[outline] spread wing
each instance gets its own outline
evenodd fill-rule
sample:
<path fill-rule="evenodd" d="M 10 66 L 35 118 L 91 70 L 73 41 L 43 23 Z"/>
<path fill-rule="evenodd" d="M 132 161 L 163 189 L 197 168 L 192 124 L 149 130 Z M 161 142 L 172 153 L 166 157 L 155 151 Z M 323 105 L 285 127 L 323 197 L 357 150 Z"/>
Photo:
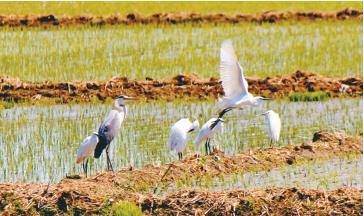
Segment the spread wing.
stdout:
<path fill-rule="evenodd" d="M 243 95 L 248 93 L 248 84 L 244 77 L 243 69 L 238 62 L 231 40 L 227 40 L 222 43 L 220 53 L 220 79 L 222 80 L 222 84 L 226 98 L 231 99 L 239 95 Z"/>

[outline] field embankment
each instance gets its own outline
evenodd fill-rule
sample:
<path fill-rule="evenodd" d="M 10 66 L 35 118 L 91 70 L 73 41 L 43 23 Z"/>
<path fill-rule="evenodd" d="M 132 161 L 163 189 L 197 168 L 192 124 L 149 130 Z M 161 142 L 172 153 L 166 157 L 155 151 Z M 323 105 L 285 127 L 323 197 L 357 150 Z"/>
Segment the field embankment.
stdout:
<path fill-rule="evenodd" d="M 129 80 L 125 77 L 115 77 L 106 82 L 88 81 L 58 82 L 24 82 L 19 80 L 6 77 L 0 77 L 0 100 L 19 102 L 40 101 L 58 103 L 63 103 L 85 101 L 90 101 L 95 99 L 104 100 L 107 98 L 114 98 L 120 95 L 127 95 L 149 100 L 160 99 L 164 99 L 169 100 L 177 98 L 199 98 L 216 97 L 223 95 L 223 89 L 218 79 L 214 78 L 206 79 L 195 76 L 178 75 L 169 80 L 155 80 L 148 78 L 144 81 Z M 284 97 L 293 92 L 326 92 L 332 97 L 348 96 L 353 97 L 362 96 L 363 92 L 363 79 L 354 77 L 341 79 L 324 77 L 313 73 L 297 71 L 289 75 L 263 78 L 247 78 L 250 92 L 257 95 L 262 95 L 275 98 L 280 97 Z"/>
<path fill-rule="evenodd" d="M 298 188 L 280 188 L 248 190 L 241 190 L 222 192 L 204 192 L 192 190 L 180 191 L 163 198 L 155 197 L 147 197 L 140 203 L 143 208 L 148 211 L 152 209 L 152 215 L 175 215 L 179 214 L 186 215 L 278 215 L 363 215 L 362 209 L 363 207 L 362 200 L 362 190 L 348 187 L 344 187 L 329 191 Z"/>
<path fill-rule="evenodd" d="M 242 23 L 246 22 L 269 23 L 275 23 L 281 21 L 293 21 L 316 20 L 347 20 L 349 19 L 362 20 L 363 12 L 352 8 L 347 8 L 340 11 L 327 12 L 321 11 L 269 11 L 253 14 L 232 14 L 216 13 L 212 14 L 190 13 L 157 13 L 149 15 L 144 15 L 136 13 L 131 13 L 124 15 L 116 14 L 108 16 L 86 15 L 67 15 L 57 16 L 52 14 L 42 15 L 0 15 L 0 26 L 7 26 L 11 27 L 24 26 L 56 26 L 85 25 L 94 25 L 98 26 L 103 25 L 119 25 L 142 24 L 168 24 L 191 23 Z"/>
<path fill-rule="evenodd" d="M 164 198 L 150 193 L 160 180 L 170 164 L 158 166 L 149 165 L 139 169 L 124 168 L 115 172 L 105 172 L 86 178 L 82 178 L 77 175 L 67 178 L 56 184 L 26 184 L 18 183 L 0 184 L 0 211 L 6 211 L 10 213 L 25 213 L 29 214 L 44 213 L 100 213 L 114 202 L 121 200 L 128 200 L 140 205 L 144 212 L 160 215 L 164 212 L 189 214 L 211 212 L 218 212 L 227 214 L 234 210 L 234 204 L 236 211 L 253 211 L 278 214 L 284 213 L 297 214 L 308 211 L 312 213 L 326 213 L 332 210 L 339 213 L 351 214 L 360 212 L 362 208 L 362 190 L 351 188 L 343 188 L 331 191 L 281 188 L 260 190 L 251 190 L 224 192 L 201 192 L 191 191 L 177 192 Z M 319 132 L 314 135 L 312 144 L 292 145 L 281 147 L 273 147 L 255 151 L 251 151 L 233 156 L 227 156 L 218 151 L 207 157 L 195 155 L 180 161 L 174 161 L 160 186 L 171 184 L 183 178 L 196 178 L 208 175 L 214 176 L 256 170 L 265 170 L 280 166 L 293 164 L 302 161 L 314 159 L 324 159 L 343 156 L 350 154 L 362 154 L 362 137 L 351 137 L 337 133 Z"/>

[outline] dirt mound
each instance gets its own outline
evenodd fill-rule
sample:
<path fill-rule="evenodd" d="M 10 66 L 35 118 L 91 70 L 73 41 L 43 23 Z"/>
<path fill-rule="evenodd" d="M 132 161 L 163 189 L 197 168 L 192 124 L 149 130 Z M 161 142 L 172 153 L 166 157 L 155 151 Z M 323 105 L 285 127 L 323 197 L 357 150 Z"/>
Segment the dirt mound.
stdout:
<path fill-rule="evenodd" d="M 213 212 L 217 211 L 217 206 L 206 204 L 210 203 L 219 203 L 225 207 L 220 209 L 227 214 L 232 210 L 227 203 L 231 204 L 236 202 L 219 202 L 230 196 L 251 198 L 258 206 L 265 205 L 266 210 L 279 213 L 282 209 L 292 211 L 282 205 L 287 202 L 290 196 L 294 197 L 298 196 L 305 197 L 289 204 L 297 203 L 296 207 L 304 207 L 308 198 L 317 205 L 323 200 L 312 199 L 304 192 L 284 195 L 285 188 L 275 194 L 273 190 L 258 190 L 254 192 L 245 191 L 228 193 L 221 193 L 222 197 L 217 193 L 203 193 L 197 192 L 193 196 L 189 191 L 186 196 L 182 191 L 164 198 L 160 198 L 152 195 L 153 188 L 159 183 L 162 188 L 183 178 L 196 178 L 208 175 L 213 176 L 248 171 L 266 170 L 275 167 L 294 163 L 305 160 L 318 159 L 324 159 L 343 156 L 347 154 L 362 154 L 362 137 L 342 137 L 343 141 L 318 142 L 293 146 L 275 147 L 255 151 L 251 151 L 234 156 L 227 156 L 222 152 L 216 151 L 209 156 L 194 155 L 180 161 L 174 161 L 171 165 L 164 165 L 158 166 L 148 165 L 142 168 L 132 170 L 124 168 L 114 172 L 103 172 L 87 178 L 66 178 L 56 184 L 47 185 L 43 184 L 0 184 L 0 210 L 9 212 L 19 210 L 28 214 L 46 212 L 58 213 L 76 211 L 83 213 L 99 213 L 108 205 L 114 201 L 127 200 L 140 204 L 145 212 L 153 209 L 153 214 L 163 214 L 160 210 L 164 208 L 169 212 L 181 211 L 187 213 L 198 207 L 206 211 L 210 208 Z M 352 204 L 351 207 L 357 206 L 356 194 L 345 200 Z M 332 205 L 338 207 L 344 205 L 342 201 L 333 198 Z M 262 197 L 266 197 L 271 200 L 266 203 L 256 196 L 251 194 L 262 193 Z M 160 179 L 169 166 L 172 166 L 161 183 Z M 247 205 L 241 200 L 237 200 L 237 208 Z M 328 208 L 319 208 L 314 211 L 327 211 Z M 189 204 L 181 205 L 188 198 Z M 201 203 L 197 200 L 205 200 L 206 205 Z M 244 193 L 250 196 L 240 196 Z M 331 192 L 322 192 L 324 195 Z M 341 195 L 337 190 L 336 194 Z M 175 204 L 170 200 L 175 200 Z M 345 211 L 349 209 L 344 207 Z M 354 189 L 347 190 L 356 191 Z M 358 191 L 355 193 L 363 193 Z"/>
<path fill-rule="evenodd" d="M 299 188 L 280 188 L 253 190 L 241 190 L 225 192 L 201 192 L 193 190 L 189 191 L 181 191 L 168 196 L 164 198 L 147 197 L 138 202 L 144 211 L 153 215 L 362 215 L 363 202 L 362 195 L 363 191 L 354 188 L 344 187 L 332 191 L 318 190 L 311 190 Z"/>
<path fill-rule="evenodd" d="M 0 15 L 0 26 L 8 26 L 12 27 L 21 26 L 55 26 L 84 25 L 101 26 L 106 24 L 111 25 L 128 25 L 137 23 L 142 24 L 168 24 L 191 23 L 199 23 L 203 22 L 216 23 L 242 23 L 246 22 L 269 23 L 274 23 L 280 21 L 291 21 L 314 20 L 345 20 L 349 19 L 362 20 L 363 12 L 350 8 L 343 9 L 345 10 L 334 12 L 310 11 L 286 12 L 270 11 L 254 14 L 228 14 L 220 13 L 210 14 L 188 13 L 158 13 L 150 15 L 144 15 L 133 13 L 127 14 L 125 15 L 115 14 L 108 16 L 82 15 L 68 16 L 70 15 L 56 16 L 51 14 L 45 15 Z"/>
<path fill-rule="evenodd" d="M 169 80 L 154 80 L 149 77 L 144 81 L 129 80 L 125 77 L 114 77 L 107 82 L 87 81 L 59 82 L 23 82 L 18 79 L 14 79 L 7 77 L 0 77 L 0 100 L 19 102 L 28 101 L 42 101 L 58 103 L 89 101 L 97 99 L 102 101 L 109 97 L 114 98 L 120 95 L 126 95 L 135 96 L 149 100 L 161 99 L 172 100 L 176 98 L 193 98 L 205 99 L 209 97 L 216 98 L 223 95 L 223 90 L 218 79 L 212 77 L 209 79 L 200 78 L 196 75 L 178 75 Z M 362 96 L 363 92 L 363 82 L 362 78 L 350 78 L 340 79 L 324 77 L 313 73 L 305 72 L 299 70 L 292 74 L 263 79 L 261 78 L 246 78 L 249 85 L 249 91 L 254 94 L 276 98 L 286 96 L 293 92 L 308 92 L 323 91 L 329 93 L 331 97 L 348 96 L 353 97 Z"/>

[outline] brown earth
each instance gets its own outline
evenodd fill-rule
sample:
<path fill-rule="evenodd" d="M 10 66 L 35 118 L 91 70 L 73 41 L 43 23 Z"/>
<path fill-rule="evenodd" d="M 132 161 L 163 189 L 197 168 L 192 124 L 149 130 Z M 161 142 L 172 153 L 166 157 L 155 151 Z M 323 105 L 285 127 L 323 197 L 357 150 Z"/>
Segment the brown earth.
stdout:
<path fill-rule="evenodd" d="M 205 99 L 211 97 L 215 98 L 223 95 L 223 90 L 218 79 L 212 77 L 208 79 L 200 78 L 195 75 L 190 76 L 186 75 L 178 75 L 170 80 L 155 80 L 148 78 L 144 81 L 129 80 L 125 77 L 115 77 L 106 82 L 88 81 L 56 82 L 25 82 L 7 77 L 0 77 L 0 100 L 19 102 L 30 101 L 41 101 L 59 103 L 90 101 L 96 99 L 104 101 L 107 98 L 114 98 L 120 95 L 124 95 L 135 96 L 139 98 L 148 100 L 161 99 L 171 100 L 176 98 Z M 264 78 L 247 78 L 249 85 L 249 92 L 255 95 L 261 95 L 274 98 L 286 96 L 293 92 L 308 92 L 323 91 L 328 93 L 333 97 L 348 96 L 353 97 L 362 96 L 363 92 L 363 79 L 353 77 L 341 79 L 324 77 L 313 73 L 298 70 L 295 73 L 288 75 Z"/>
<path fill-rule="evenodd" d="M 363 201 L 362 197 L 363 191 L 358 189 L 346 187 L 330 191 L 298 188 L 279 188 L 246 190 L 240 190 L 224 192 L 204 192 L 192 190 L 180 191 L 163 198 L 157 197 L 147 197 L 140 203 L 143 210 L 152 215 L 278 215 L 363 215 Z"/>
<path fill-rule="evenodd" d="M 223 152 L 217 151 L 208 156 L 193 155 L 183 160 L 159 166 L 148 165 L 139 169 L 123 168 L 115 172 L 102 172 L 95 176 L 83 178 L 77 175 L 71 176 L 56 184 L 32 184 L 16 183 L 0 184 L 0 210 L 8 213 L 22 211 L 28 214 L 35 214 L 47 211 L 55 213 L 68 213 L 72 210 L 81 213 L 99 213 L 111 203 L 120 200 L 128 200 L 139 204 L 146 213 L 151 210 L 158 215 L 164 215 L 164 211 L 173 214 L 180 213 L 184 215 L 196 212 L 203 213 L 207 211 L 211 214 L 215 213 L 230 214 L 234 206 L 239 216 L 244 211 L 253 208 L 261 213 L 267 214 L 280 215 L 285 212 L 290 215 L 309 211 L 313 214 L 319 214 L 331 211 L 342 213 L 358 213 L 362 207 L 362 190 L 347 188 L 330 191 L 279 188 L 277 189 L 236 191 L 219 193 L 190 191 L 178 192 L 163 198 L 151 193 L 154 186 L 158 184 L 163 187 L 185 178 L 199 178 L 207 175 L 214 176 L 243 172 L 265 170 L 280 166 L 289 165 L 307 160 L 317 160 L 343 156 L 349 154 L 362 154 L 362 137 L 349 137 L 343 134 L 322 131 L 315 134 L 314 138 L 315 142 L 309 144 L 293 145 L 282 147 L 273 147 L 255 151 L 251 150 L 235 156 L 226 156 Z M 170 170 L 160 182 L 162 177 L 169 166 Z"/>
<path fill-rule="evenodd" d="M 116 14 L 108 16 L 84 15 L 69 16 L 69 15 L 58 16 L 50 14 L 48 15 L 0 15 L 0 26 L 8 26 L 12 27 L 21 26 L 51 26 L 88 25 L 94 25 L 98 26 L 103 25 L 127 25 L 139 23 L 140 24 L 167 24 L 190 23 L 242 23 L 246 22 L 269 23 L 275 23 L 279 21 L 291 21 L 314 20 L 362 20 L 363 12 L 351 8 L 347 8 L 343 10 L 332 12 L 324 12 L 316 10 L 310 11 L 267 11 L 262 13 L 252 14 L 228 14 L 220 13 L 210 14 L 188 13 L 158 13 L 150 15 L 144 15 L 133 13 L 125 15 Z"/>

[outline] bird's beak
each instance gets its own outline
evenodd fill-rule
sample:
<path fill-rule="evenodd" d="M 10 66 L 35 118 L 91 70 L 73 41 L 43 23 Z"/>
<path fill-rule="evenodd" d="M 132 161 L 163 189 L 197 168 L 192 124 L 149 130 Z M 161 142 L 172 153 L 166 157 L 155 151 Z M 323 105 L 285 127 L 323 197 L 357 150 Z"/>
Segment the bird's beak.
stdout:
<path fill-rule="evenodd" d="M 255 116 L 257 117 L 262 115 L 266 115 L 268 113 L 266 112 L 264 113 L 262 113 Z"/>
<path fill-rule="evenodd" d="M 271 98 L 267 98 L 263 97 L 262 100 L 274 100 Z"/>
<path fill-rule="evenodd" d="M 133 97 L 127 97 L 124 99 L 129 100 L 137 100 L 137 98 Z"/>
<path fill-rule="evenodd" d="M 191 129 L 187 132 L 189 133 L 195 130 L 193 129 Z"/>

